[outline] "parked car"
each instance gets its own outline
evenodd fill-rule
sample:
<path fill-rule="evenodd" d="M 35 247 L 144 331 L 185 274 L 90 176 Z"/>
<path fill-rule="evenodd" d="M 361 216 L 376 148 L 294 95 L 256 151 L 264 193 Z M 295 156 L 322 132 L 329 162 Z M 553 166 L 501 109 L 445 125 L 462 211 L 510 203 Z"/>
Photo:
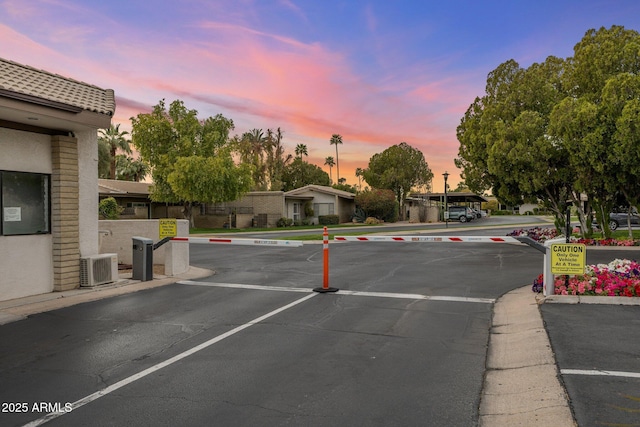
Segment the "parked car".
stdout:
<path fill-rule="evenodd" d="M 629 218 L 628 210 L 622 208 L 610 213 L 609 218 L 609 226 L 610 230 L 614 231 L 621 226 L 626 227 L 628 223 L 628 216 Z M 631 212 L 630 222 L 632 226 L 640 226 L 640 216 L 634 207 Z M 595 220 L 592 225 L 598 229 L 598 225 Z"/>
<path fill-rule="evenodd" d="M 457 220 L 463 222 L 471 221 L 476 218 L 476 214 L 470 208 L 462 206 L 450 206 L 448 209 L 448 220 Z"/>

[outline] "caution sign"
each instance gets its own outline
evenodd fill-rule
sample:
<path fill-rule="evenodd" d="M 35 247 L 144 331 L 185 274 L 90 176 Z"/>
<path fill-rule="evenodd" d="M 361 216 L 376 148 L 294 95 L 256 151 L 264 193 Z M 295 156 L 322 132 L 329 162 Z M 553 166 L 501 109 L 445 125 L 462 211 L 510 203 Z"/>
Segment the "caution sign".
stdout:
<path fill-rule="evenodd" d="M 162 239 L 166 237 L 177 237 L 177 220 L 174 218 L 168 218 L 166 219 L 159 219 L 159 238 Z"/>
<path fill-rule="evenodd" d="M 551 270 L 552 274 L 564 275 L 577 274 L 579 275 L 584 274 L 586 262 L 586 246 L 583 244 L 557 243 L 551 245 Z"/>

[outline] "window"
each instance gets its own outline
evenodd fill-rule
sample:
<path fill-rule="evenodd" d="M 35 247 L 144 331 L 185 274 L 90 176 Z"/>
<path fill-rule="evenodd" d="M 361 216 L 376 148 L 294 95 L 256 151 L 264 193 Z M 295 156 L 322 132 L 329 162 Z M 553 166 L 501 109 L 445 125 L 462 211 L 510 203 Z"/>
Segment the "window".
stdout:
<path fill-rule="evenodd" d="M 293 204 L 293 220 L 296 221 L 300 220 L 301 203 L 296 202 L 294 203 Z"/>
<path fill-rule="evenodd" d="M 313 206 L 315 216 L 332 215 L 334 214 L 334 203 L 314 203 L 314 208 Z"/>
<path fill-rule="evenodd" d="M 1 223 L 0 234 L 5 235 L 50 234 L 50 175 L 19 172 L 0 171 L 0 189 Z"/>

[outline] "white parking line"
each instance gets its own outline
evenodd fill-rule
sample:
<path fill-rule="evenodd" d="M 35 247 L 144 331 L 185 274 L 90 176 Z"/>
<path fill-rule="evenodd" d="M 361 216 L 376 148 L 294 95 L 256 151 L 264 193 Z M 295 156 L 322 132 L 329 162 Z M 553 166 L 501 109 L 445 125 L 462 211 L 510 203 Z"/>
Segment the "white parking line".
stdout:
<path fill-rule="evenodd" d="M 299 292 L 306 293 L 313 292 L 313 290 L 309 288 L 281 287 L 274 286 L 252 285 L 241 284 L 223 283 L 204 282 L 194 281 L 190 281 L 186 280 L 177 282 L 179 284 L 199 286 L 213 287 L 234 288 L 242 289 L 265 290 L 275 291 L 294 292 Z"/>
<path fill-rule="evenodd" d="M 599 376 L 611 376 L 629 378 L 640 378 L 640 373 L 634 372 L 615 371 L 599 370 L 588 370 L 566 369 L 561 369 L 560 372 L 563 375 L 576 375 Z"/>
<path fill-rule="evenodd" d="M 430 296 L 419 294 L 389 293 L 385 292 L 372 292 L 360 291 L 340 290 L 335 294 L 358 296 L 420 300 L 440 301 L 463 302 L 493 304 L 496 299 L 484 298 L 457 297 L 453 296 Z M 296 292 L 312 292 L 313 290 L 308 288 L 286 287 L 254 285 L 223 283 L 219 283 L 192 281 L 180 281 L 179 284 L 199 286 L 234 288 L 273 291 Z"/>
<path fill-rule="evenodd" d="M 235 334 L 249 327 L 259 323 L 271 317 L 308 300 L 319 294 L 315 293 L 311 293 L 291 303 L 281 307 L 240 326 L 229 331 L 162 362 L 148 368 L 134 375 L 124 379 L 77 401 L 72 403 L 72 411 L 87 404 L 159 370 L 198 352 Z M 66 414 L 67 412 L 54 412 L 48 414 L 25 425 L 25 427 L 33 427 L 38 426 Z"/>

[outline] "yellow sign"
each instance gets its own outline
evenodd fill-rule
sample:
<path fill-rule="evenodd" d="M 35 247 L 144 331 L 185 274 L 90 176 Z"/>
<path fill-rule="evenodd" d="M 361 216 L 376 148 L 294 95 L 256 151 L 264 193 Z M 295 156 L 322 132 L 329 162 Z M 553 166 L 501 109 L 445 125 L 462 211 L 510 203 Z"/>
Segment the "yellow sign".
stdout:
<path fill-rule="evenodd" d="M 551 273 L 560 275 L 567 274 L 584 274 L 586 262 L 586 246 L 583 244 L 557 243 L 551 245 Z"/>
<path fill-rule="evenodd" d="M 162 239 L 166 237 L 173 237 L 177 236 L 177 220 L 174 218 L 169 218 L 167 219 L 159 219 L 159 238 Z"/>

